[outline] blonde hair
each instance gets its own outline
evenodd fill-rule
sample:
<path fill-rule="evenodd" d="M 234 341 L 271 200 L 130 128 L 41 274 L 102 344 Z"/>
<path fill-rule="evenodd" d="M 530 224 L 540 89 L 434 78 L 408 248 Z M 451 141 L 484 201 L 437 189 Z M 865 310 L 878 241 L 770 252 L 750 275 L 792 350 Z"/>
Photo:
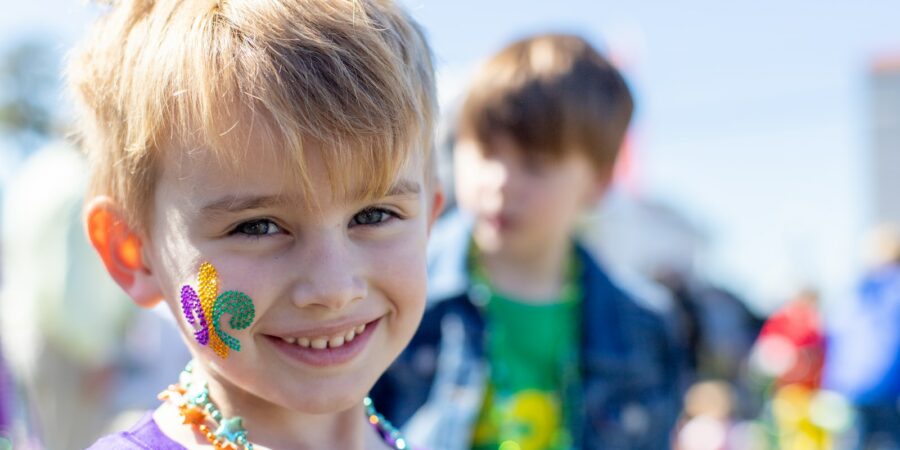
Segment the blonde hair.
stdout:
<path fill-rule="evenodd" d="M 78 109 L 77 139 L 91 160 L 93 193 L 110 195 L 122 205 L 128 221 L 140 231 L 148 215 L 163 151 L 175 146 L 207 146 L 227 164 L 237 167 L 248 152 L 283 149 L 291 163 L 286 165 L 309 186 L 303 144 L 316 144 L 334 188 L 340 189 L 348 179 L 360 177 L 369 196 L 381 195 L 389 189 L 399 170 L 417 154 L 430 155 L 436 104 L 430 51 L 418 26 L 392 2 L 383 0 L 122 0 L 113 2 L 80 46 L 71 53 L 66 75 Z M 267 142 L 250 144 L 243 139 L 252 131 L 261 132 Z"/>
<path fill-rule="evenodd" d="M 583 38 L 574 35 L 556 34 L 541 34 L 514 42 L 489 59 L 477 72 L 461 110 L 459 132 L 460 138 L 474 138 L 489 153 L 492 140 L 501 135 L 509 137 L 529 156 L 558 158 L 570 151 L 580 151 L 586 154 L 595 167 L 602 171 L 611 171 L 630 122 L 634 106 L 631 94 L 621 74 Z"/>

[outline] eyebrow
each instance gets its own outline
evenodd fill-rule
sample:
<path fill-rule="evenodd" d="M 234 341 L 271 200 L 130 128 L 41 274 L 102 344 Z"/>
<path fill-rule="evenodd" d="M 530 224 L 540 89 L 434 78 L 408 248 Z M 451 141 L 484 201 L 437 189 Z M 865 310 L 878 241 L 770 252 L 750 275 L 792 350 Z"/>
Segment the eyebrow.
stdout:
<path fill-rule="evenodd" d="M 401 179 L 397 181 L 390 187 L 385 195 L 386 197 L 410 195 L 418 195 L 421 191 L 421 185 L 417 182 L 409 180 Z"/>
<path fill-rule="evenodd" d="M 398 179 L 390 186 L 383 196 L 384 197 L 411 197 L 418 196 L 422 190 L 421 185 L 417 182 L 406 179 Z M 348 192 L 347 199 L 353 201 L 360 201 L 364 199 L 371 198 L 365 190 L 352 190 Z"/>
<path fill-rule="evenodd" d="M 270 207 L 279 206 L 287 203 L 284 196 L 270 195 L 248 195 L 244 196 L 236 195 L 227 195 L 205 205 L 201 208 L 201 213 L 208 215 L 218 215 L 238 212 L 246 210 L 262 209 Z M 412 196 L 418 195 L 421 191 L 421 185 L 413 181 L 401 179 L 394 183 L 385 194 L 385 197 Z M 364 198 L 365 196 L 360 193 L 355 196 L 355 198 Z"/>
<path fill-rule="evenodd" d="M 256 195 L 243 196 L 235 195 L 228 195 L 207 204 L 201 208 L 201 213 L 214 215 L 232 213 L 246 210 L 261 209 L 278 205 L 284 203 L 284 199 L 278 196 L 268 195 L 264 195 L 260 196 Z"/>

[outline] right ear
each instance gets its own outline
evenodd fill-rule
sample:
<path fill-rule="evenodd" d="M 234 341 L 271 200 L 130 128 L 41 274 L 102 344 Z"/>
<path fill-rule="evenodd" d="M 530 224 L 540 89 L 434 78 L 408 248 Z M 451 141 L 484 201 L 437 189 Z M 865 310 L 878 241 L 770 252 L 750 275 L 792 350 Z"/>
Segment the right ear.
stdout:
<path fill-rule="evenodd" d="M 116 202 L 108 196 L 98 196 L 88 202 L 85 209 L 86 228 L 90 242 L 98 253 L 109 274 L 116 282 L 133 300 L 139 306 L 147 308 L 155 306 L 163 297 L 155 278 L 145 263 L 142 251 L 142 238 L 129 226 Z"/>

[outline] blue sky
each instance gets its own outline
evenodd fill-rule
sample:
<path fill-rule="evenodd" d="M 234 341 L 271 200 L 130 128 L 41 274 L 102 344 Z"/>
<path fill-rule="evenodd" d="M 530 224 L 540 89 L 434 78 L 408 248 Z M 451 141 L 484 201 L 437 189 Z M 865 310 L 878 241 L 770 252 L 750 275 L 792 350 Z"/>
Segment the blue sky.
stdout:
<path fill-rule="evenodd" d="M 642 192 L 672 205 L 711 234 L 713 245 L 707 267 L 710 273 L 749 294 L 761 309 L 772 307 L 791 286 L 804 281 L 816 282 L 834 297 L 844 290 L 859 269 L 859 236 L 871 220 L 866 172 L 870 142 L 866 74 L 873 57 L 892 52 L 900 55 L 900 3 L 894 1 L 840 2 L 766 0 L 727 2 L 715 0 L 663 1 L 468 1 L 404 0 L 427 31 L 436 55 L 442 98 L 450 98 L 461 89 L 472 66 L 511 39 L 535 31 L 558 30 L 579 32 L 624 57 L 625 69 L 639 100 L 635 129 Z M 0 50 L 23 36 L 40 35 L 64 50 L 84 30 L 92 14 L 90 8 L 76 0 L 46 0 L 6 5 L 0 20 Z"/>

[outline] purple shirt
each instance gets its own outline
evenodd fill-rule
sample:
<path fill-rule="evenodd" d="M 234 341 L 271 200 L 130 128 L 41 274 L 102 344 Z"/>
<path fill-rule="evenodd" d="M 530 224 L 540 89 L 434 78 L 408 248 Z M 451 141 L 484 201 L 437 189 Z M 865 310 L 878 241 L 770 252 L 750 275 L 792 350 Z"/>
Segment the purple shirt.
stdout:
<path fill-rule="evenodd" d="M 148 412 L 129 430 L 104 437 L 99 440 L 91 446 L 88 450 L 132 450 L 136 449 L 147 450 L 186 450 L 186 448 L 164 435 L 152 417 L 153 412 Z"/>
<path fill-rule="evenodd" d="M 153 411 L 146 413 L 130 430 L 103 437 L 86 450 L 187 450 L 186 448 L 171 439 L 164 434 L 153 419 Z M 391 442 L 387 436 L 381 435 L 387 442 Z"/>

